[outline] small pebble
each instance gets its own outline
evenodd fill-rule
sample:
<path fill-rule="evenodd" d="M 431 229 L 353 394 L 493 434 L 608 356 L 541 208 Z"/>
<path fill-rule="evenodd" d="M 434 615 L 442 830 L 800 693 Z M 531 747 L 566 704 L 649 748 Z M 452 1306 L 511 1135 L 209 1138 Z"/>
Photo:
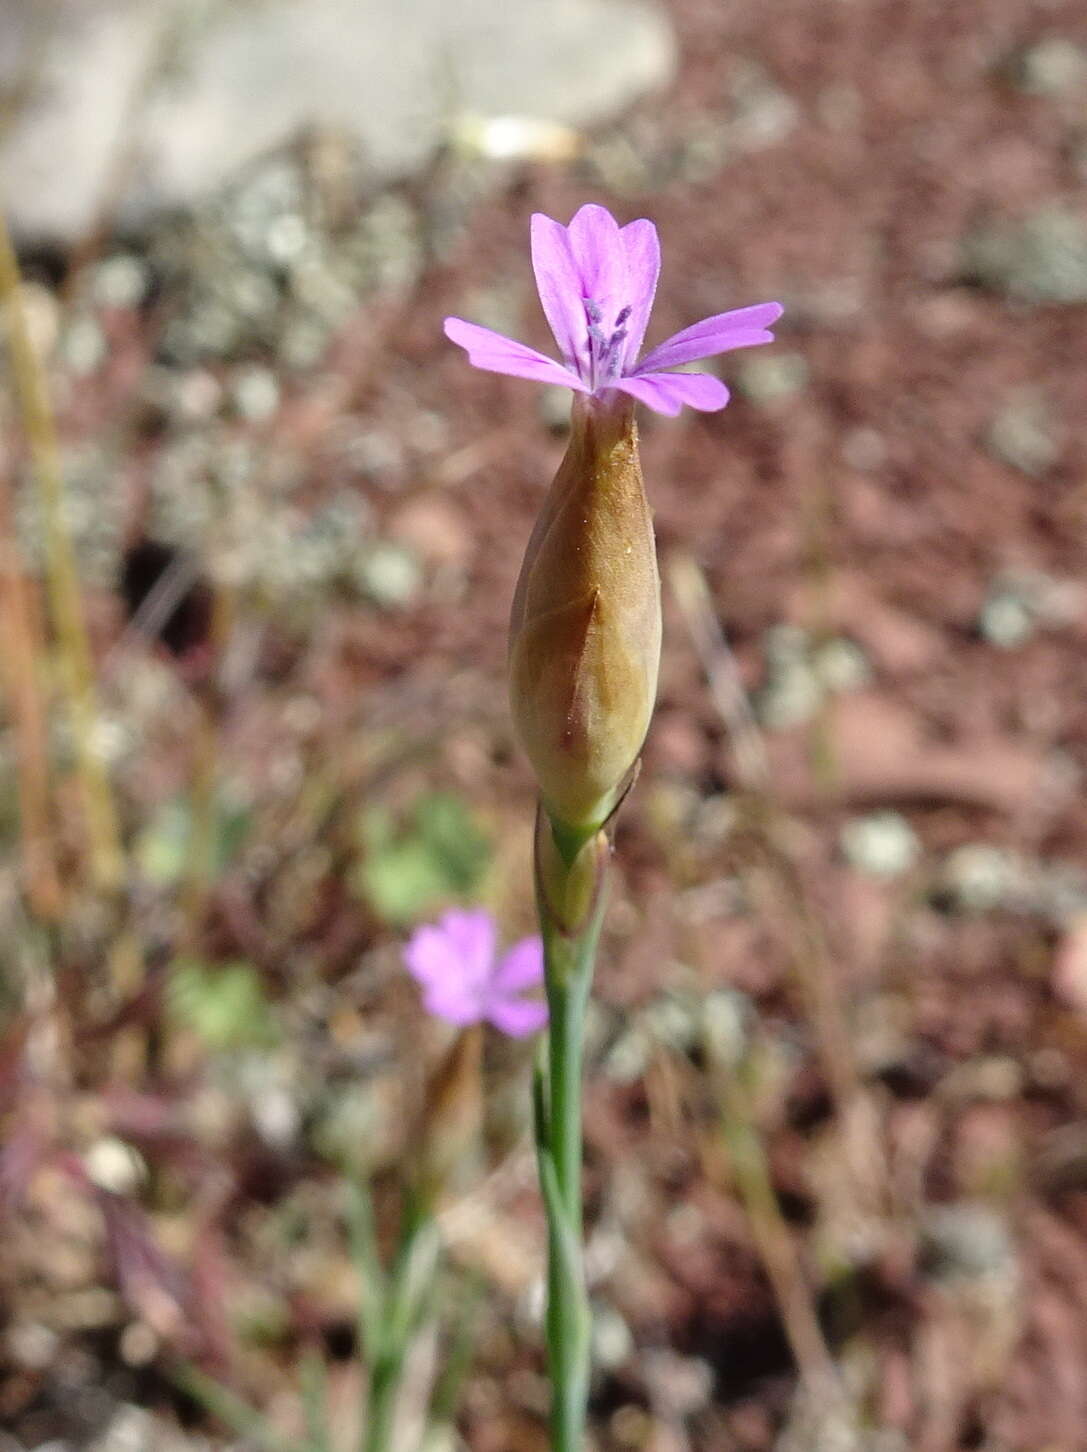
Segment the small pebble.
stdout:
<path fill-rule="evenodd" d="M 758 151 L 774 146 L 785 140 L 798 124 L 800 113 L 797 102 L 774 84 L 768 72 L 758 62 L 737 60 L 732 67 L 731 96 L 733 103 L 733 115 L 726 128 L 729 140 L 738 148 L 748 151 Z"/>
<path fill-rule="evenodd" d="M 622 1085 L 634 1084 L 644 1074 L 649 1060 L 649 1044 L 647 1035 L 640 1024 L 634 1024 L 625 1030 L 608 1051 L 603 1066 L 605 1075 L 615 1083 Z"/>
<path fill-rule="evenodd" d="M 808 364 L 800 354 L 786 352 L 743 358 L 737 370 L 737 385 L 742 394 L 758 406 L 767 405 L 795 396 L 806 386 L 809 374 Z"/>
<path fill-rule="evenodd" d="M 871 668 L 863 651 L 855 642 L 843 637 L 836 637 L 822 643 L 814 652 L 812 664 L 816 674 L 826 689 L 834 693 L 846 693 L 861 689 L 871 682 Z"/>
<path fill-rule="evenodd" d="M 761 723 L 770 729 L 781 730 L 807 722 L 815 715 L 824 698 L 824 688 L 810 665 L 808 633 L 788 624 L 782 624 L 771 628 L 765 635 L 768 680 L 755 698 L 755 706 Z"/>
<path fill-rule="evenodd" d="M 411 603 L 418 595 L 422 587 L 422 570 L 417 556 L 406 548 L 390 543 L 384 542 L 374 546 L 364 557 L 358 567 L 358 580 L 365 593 L 377 604 L 385 608 L 403 607 Z"/>
<path fill-rule="evenodd" d="M 256 365 L 240 370 L 234 377 L 231 388 L 232 400 L 239 415 L 247 421 L 256 423 L 263 422 L 272 417 L 278 408 L 280 395 L 278 382 L 271 370 Z"/>
<path fill-rule="evenodd" d="M 1010 591 L 1002 590 L 991 595 L 984 603 L 978 621 L 979 632 L 991 644 L 1007 650 L 1018 648 L 1027 642 L 1035 633 L 1035 617 L 1028 603 L 1020 596 Z"/>
<path fill-rule="evenodd" d="M 947 858 L 941 875 L 957 907 L 970 911 L 990 911 L 1017 894 L 1022 885 L 1023 871 L 1016 858 L 1006 850 L 986 844 L 974 843 L 958 847 Z"/>
<path fill-rule="evenodd" d="M 1016 59 L 1013 69 L 1016 84 L 1024 93 L 1048 97 L 1055 97 L 1078 90 L 1087 84 L 1087 52 L 1066 37 L 1050 36 L 1041 40 L 1021 53 Z"/>
<path fill-rule="evenodd" d="M 151 284 L 150 270 L 140 258 L 126 253 L 107 258 L 97 266 L 93 274 L 92 294 L 97 304 L 108 308 L 131 309 L 139 306 L 147 295 Z"/>
<path fill-rule="evenodd" d="M 922 1230 L 922 1240 L 931 1272 L 937 1279 L 973 1279 L 999 1271 L 1013 1271 L 1017 1263 L 1016 1247 L 1005 1219 L 985 1205 L 970 1203 L 929 1206 L 924 1215 Z"/>
<path fill-rule="evenodd" d="M 709 994 L 703 1005 L 703 1032 L 711 1059 L 727 1069 L 733 1069 L 741 1063 L 746 1052 L 752 1011 L 750 1001 L 743 995 L 731 989 L 721 989 Z"/>
<path fill-rule="evenodd" d="M 105 1136 L 94 1143 L 85 1153 L 83 1159 L 84 1167 L 93 1182 L 101 1188 L 114 1194 L 125 1195 L 132 1193 L 146 1178 L 147 1170 L 143 1159 L 132 1146 L 113 1136 Z"/>
<path fill-rule="evenodd" d="M 646 1008 L 644 1018 L 647 1031 L 658 1043 L 680 1053 L 689 1051 L 696 1042 L 698 1034 L 698 1002 L 690 998 L 682 998 L 674 994 L 665 994 L 653 1000 Z"/>
<path fill-rule="evenodd" d="M 963 240 L 964 277 L 998 294 L 1034 305 L 1075 304 L 1087 301 L 1087 226 L 1076 212 L 1050 205 L 1039 209 L 1017 226 L 999 224 L 978 229 Z"/>
<path fill-rule="evenodd" d="M 1039 478 L 1048 472 L 1060 459 L 1059 424 L 1051 415 L 1043 399 L 1034 393 L 1023 393 L 1009 400 L 993 419 L 986 434 L 986 445 L 992 455 L 1032 478 Z"/>
<path fill-rule="evenodd" d="M 179 415 L 188 422 L 202 422 L 212 417 L 220 405 L 223 389 L 217 378 L 207 370 L 197 368 L 188 371 L 175 378 L 174 394 Z"/>
<path fill-rule="evenodd" d="M 105 360 L 108 350 L 105 335 L 96 320 L 91 317 L 76 317 L 70 324 L 63 335 L 61 353 L 71 372 L 77 377 L 85 377 L 95 372 Z"/>
<path fill-rule="evenodd" d="M 24 1370 L 36 1372 L 46 1370 L 54 1359 L 60 1338 L 53 1329 L 37 1322 L 14 1323 L 6 1332 L 5 1341 L 8 1352 L 14 1362 Z"/>
<path fill-rule="evenodd" d="M 614 1307 L 597 1305 L 594 1309 L 592 1325 L 592 1357 L 595 1365 L 606 1372 L 614 1372 L 630 1358 L 634 1350 L 634 1340 L 628 1324 Z"/>
<path fill-rule="evenodd" d="M 900 876 L 916 864 L 921 852 L 921 846 L 909 822 L 896 811 L 883 811 L 852 819 L 842 827 L 840 839 L 842 851 L 850 865 L 872 877 L 888 879 Z"/>

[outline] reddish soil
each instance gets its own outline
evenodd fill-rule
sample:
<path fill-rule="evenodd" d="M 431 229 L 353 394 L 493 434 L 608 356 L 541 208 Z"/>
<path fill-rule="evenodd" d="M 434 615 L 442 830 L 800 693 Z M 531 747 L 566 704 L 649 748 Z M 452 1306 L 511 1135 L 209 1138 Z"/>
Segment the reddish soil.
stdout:
<path fill-rule="evenodd" d="M 966 258 L 971 233 L 1062 207 L 1086 222 L 1083 91 L 1033 95 L 1014 81 L 1016 58 L 1049 36 L 1087 45 L 1087 11 L 1073 0 L 907 0 L 671 0 L 682 49 L 680 80 L 570 166 L 526 163 L 472 211 L 466 235 L 402 305 L 350 321 L 332 362 L 337 412 L 404 441 L 407 461 L 392 487 L 367 490 L 381 532 L 419 550 L 429 581 L 418 602 L 392 613 L 329 602 L 317 627 L 271 618 L 252 694 L 230 704 L 221 753 L 265 800 L 266 856 L 215 886 L 201 935 L 206 958 L 255 962 L 304 1033 L 313 1065 L 334 1084 L 393 1079 L 387 1061 L 419 1035 L 392 932 L 346 889 L 351 817 L 362 797 L 397 806 L 424 787 L 463 793 L 480 806 L 508 863 L 498 889 L 511 934 L 528 924 L 527 841 L 533 787 L 508 732 L 503 688 L 505 614 L 532 517 L 564 445 L 544 424 L 535 386 L 470 370 L 439 325 L 500 279 L 523 297 L 521 338 L 549 346 L 530 288 L 526 219 L 536 209 L 564 219 L 589 198 L 658 223 L 665 262 L 649 343 L 710 312 L 776 297 L 786 308 L 774 351 L 802 358 L 807 378 L 791 394 L 761 400 L 739 354 L 722 362 L 736 395 L 721 415 L 642 419 L 643 460 L 667 583 L 676 558 L 699 565 L 748 689 L 767 680 L 766 630 L 784 621 L 861 646 L 870 678 L 799 726 L 767 733 L 771 791 L 746 792 L 681 608 L 665 583 L 666 641 L 657 717 L 617 836 L 616 889 L 599 972 L 602 1027 L 587 1092 L 588 1197 L 601 1271 L 593 1292 L 619 1312 L 634 1337 L 593 1393 L 600 1447 L 717 1451 L 836 1443 L 781 1439 L 798 1385 L 796 1365 L 718 1127 L 722 1090 L 701 1044 L 654 1045 L 628 1082 L 608 1056 L 625 1029 L 667 992 L 742 991 L 758 1014 L 755 1114 L 811 1298 L 868 1426 L 900 1434 L 880 1448 L 1087 1449 L 1087 953 L 1082 905 L 1049 886 L 1056 870 L 1087 875 L 1087 491 L 1087 305 L 1020 300 L 977 281 Z M 237 1106 L 219 1141 L 194 1127 L 196 1066 L 157 1064 L 120 1090 L 105 1067 L 77 931 L 64 948 L 74 1046 L 65 1103 L 160 1158 L 156 1225 L 188 1220 L 174 1248 L 188 1278 L 168 1310 L 130 1277 L 112 1313 L 58 1327 L 55 1360 L 0 1362 L 0 1415 L 27 1445 L 78 1432 L 63 1412 L 66 1365 L 89 1354 L 113 1397 L 179 1411 L 165 1371 L 173 1353 L 202 1356 L 263 1398 L 306 1338 L 349 1339 L 328 1175 L 301 1147 L 269 1149 Z M 496 1194 L 502 1235 L 467 1232 L 457 1256 L 485 1268 L 494 1299 L 460 1422 L 472 1452 L 543 1448 L 535 1333 L 504 1328 L 537 1265 L 540 1226 L 529 1173 Z M 47 1183 L 6 1250 L 0 1281 L 11 1323 L 51 1319 L 41 1245 L 100 1239 Z M 890 882 L 863 875 L 842 858 L 842 824 L 883 807 L 901 813 L 922 844 L 917 866 Z M 1035 875 L 983 912 L 957 907 L 940 877 L 949 852 L 977 843 L 1013 851 Z M 995 580 L 1014 571 L 1048 577 L 1064 600 L 1014 649 L 993 644 L 977 624 Z M 271 1276 L 295 1319 L 273 1353 L 237 1352 L 210 1287 L 250 1287 Z M 694 144 L 733 124 L 752 68 L 796 106 L 794 125 L 760 149 L 737 138 L 700 173 Z M 315 496 L 340 482 L 317 391 L 302 380 L 267 434 L 307 454 Z M 1042 398 L 1052 424 L 1044 462 L 1026 473 L 990 445 L 993 421 L 1025 392 Z M 129 782 L 129 817 L 185 780 L 188 733 L 176 724 Z M 261 1239 L 264 1214 L 312 1197 L 315 1237 L 305 1273 Z M 304 824 L 269 784 L 283 743 L 332 793 Z M 125 389 L 122 366 L 68 421 L 69 435 L 96 425 Z M 494 1083 L 524 1111 L 526 1061 L 492 1045 Z M 132 1317 L 153 1329 L 156 1354 L 135 1364 L 119 1338 Z M 633 138 L 627 185 L 608 190 L 608 141 Z M 437 455 L 414 445 L 421 410 L 440 416 L 449 441 Z M 301 726 L 286 708 L 295 696 L 319 702 L 318 720 Z M 64 1294 L 96 1283 L 73 1251 Z M 389 1094 L 388 1163 L 403 1140 Z"/>

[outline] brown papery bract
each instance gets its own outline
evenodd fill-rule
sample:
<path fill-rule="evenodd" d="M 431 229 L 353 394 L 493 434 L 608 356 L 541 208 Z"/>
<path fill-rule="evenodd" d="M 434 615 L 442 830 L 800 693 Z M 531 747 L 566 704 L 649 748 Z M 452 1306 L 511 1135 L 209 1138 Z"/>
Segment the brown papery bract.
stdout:
<path fill-rule="evenodd" d="M 614 806 L 644 741 L 655 699 L 661 640 L 660 592 L 652 520 L 644 490 L 632 404 L 615 396 L 611 407 L 596 399 L 576 398 L 570 443 L 529 541 L 512 607 L 509 655 L 510 699 L 515 728 L 536 772 L 545 806 L 554 819 L 579 832 L 601 825 Z"/>

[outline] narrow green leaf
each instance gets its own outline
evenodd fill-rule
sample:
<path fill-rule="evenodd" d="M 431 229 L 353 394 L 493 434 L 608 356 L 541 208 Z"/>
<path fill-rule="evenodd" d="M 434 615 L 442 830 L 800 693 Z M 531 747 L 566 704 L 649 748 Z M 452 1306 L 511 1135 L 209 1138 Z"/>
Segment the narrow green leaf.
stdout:
<path fill-rule="evenodd" d="M 378 1253 L 372 1198 L 368 1184 L 359 1176 L 349 1184 L 348 1211 L 350 1249 L 359 1284 L 357 1331 L 360 1350 L 372 1366 L 384 1356 L 388 1292 L 387 1278 Z"/>
<path fill-rule="evenodd" d="M 484 1282 L 481 1275 L 475 1273 L 470 1276 L 459 1300 L 459 1312 L 455 1321 L 456 1333 L 443 1371 L 432 1396 L 430 1411 L 430 1422 L 439 1426 L 452 1423 L 455 1419 L 463 1387 L 475 1353 L 480 1309 L 483 1300 Z"/>
<path fill-rule="evenodd" d="M 263 1452 L 321 1452 L 308 1444 L 303 1448 L 282 1438 L 259 1412 L 232 1390 L 192 1365 L 182 1365 L 174 1370 L 174 1378 L 178 1385 L 210 1414 L 218 1419 L 236 1435 L 255 1440 Z"/>
<path fill-rule="evenodd" d="M 540 1158 L 540 1177 L 549 1226 L 559 1250 L 561 1275 L 573 1293 L 571 1299 L 576 1303 L 578 1344 L 580 1350 L 587 1348 L 589 1335 L 589 1310 L 582 1277 L 580 1248 L 568 1222 L 553 1161 L 549 1153 L 544 1153 Z"/>
<path fill-rule="evenodd" d="M 441 1242 L 435 1223 L 428 1217 L 414 1226 L 398 1258 L 387 1314 L 388 1342 L 401 1357 L 405 1354 L 408 1344 L 435 1298 L 434 1288 Z"/>
<path fill-rule="evenodd" d="M 300 1369 L 301 1394 L 307 1435 L 312 1452 L 332 1452 L 331 1431 L 328 1416 L 329 1404 L 327 1366 L 323 1357 L 316 1349 L 310 1349 L 302 1358 Z"/>
<path fill-rule="evenodd" d="M 533 1062 L 532 1097 L 535 1143 L 537 1148 L 548 1145 L 550 1141 L 547 1095 L 546 1067 L 547 1041 L 541 1036 Z"/>

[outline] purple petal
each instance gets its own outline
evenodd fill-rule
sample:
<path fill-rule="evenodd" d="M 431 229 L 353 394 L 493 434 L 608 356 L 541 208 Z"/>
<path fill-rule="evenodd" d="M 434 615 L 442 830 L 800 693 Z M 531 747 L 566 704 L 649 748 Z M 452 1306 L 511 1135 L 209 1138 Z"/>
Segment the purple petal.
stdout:
<path fill-rule="evenodd" d="M 589 392 L 588 386 L 572 371 L 533 349 L 484 327 L 451 316 L 444 321 L 444 333 L 452 341 L 467 350 L 471 364 L 481 369 L 516 377 L 565 386 L 578 391 Z"/>
<path fill-rule="evenodd" d="M 428 988 L 424 993 L 423 1004 L 427 1013 L 456 1026 L 466 1026 L 480 1021 L 483 1016 L 481 1004 L 477 995 L 466 993 L 457 985 L 445 985 Z"/>
<path fill-rule="evenodd" d="M 555 220 L 539 212 L 531 217 L 530 228 L 532 263 L 541 304 L 560 351 L 569 366 L 574 369 L 583 353 L 586 340 L 586 317 L 584 308 L 581 279 L 571 251 L 567 229 Z"/>
<path fill-rule="evenodd" d="M 494 1000 L 488 1006 L 486 1018 L 500 1031 L 512 1037 L 524 1037 L 538 1031 L 546 1025 L 548 1017 L 547 1005 L 541 1001 L 511 998 Z"/>
<path fill-rule="evenodd" d="M 616 380 L 615 387 L 640 401 L 664 416 L 677 416 L 684 405 L 703 411 L 714 411 L 724 407 L 730 398 L 729 390 L 721 381 L 707 374 L 693 373 L 655 373 L 641 374 Z"/>
<path fill-rule="evenodd" d="M 520 941 L 510 948 L 499 964 L 491 979 L 492 988 L 503 993 L 513 993 L 536 985 L 543 981 L 544 971 L 543 946 L 540 936 L 534 936 Z"/>
<path fill-rule="evenodd" d="M 606 323 L 610 325 L 616 313 L 632 301 L 627 295 L 627 274 L 626 253 L 617 222 L 607 209 L 595 204 L 588 204 L 578 210 L 567 229 L 570 249 L 578 274 L 582 290 L 581 297 L 594 299 L 604 310 Z"/>
<path fill-rule="evenodd" d="M 638 219 L 622 228 L 620 234 L 625 250 L 627 272 L 626 303 L 631 309 L 623 355 L 630 360 L 636 359 L 642 344 L 654 300 L 660 268 L 660 250 L 657 230 L 653 223 L 645 219 Z"/>
<path fill-rule="evenodd" d="M 418 928 L 405 947 L 403 955 L 405 965 L 412 976 L 421 986 L 426 987 L 459 977 L 459 964 L 446 933 L 438 926 L 429 925 Z"/>
<path fill-rule="evenodd" d="M 709 317 L 674 335 L 656 347 L 638 364 L 637 373 L 642 374 L 710 357 L 737 348 L 772 342 L 774 336 L 767 330 L 781 316 L 782 308 L 778 303 L 766 303 Z"/>
<path fill-rule="evenodd" d="M 454 909 L 445 913 L 439 923 L 439 928 L 445 935 L 449 946 L 450 982 L 458 982 L 464 989 L 480 987 L 489 980 L 494 965 L 496 932 L 493 918 L 484 910 L 469 911 Z"/>

